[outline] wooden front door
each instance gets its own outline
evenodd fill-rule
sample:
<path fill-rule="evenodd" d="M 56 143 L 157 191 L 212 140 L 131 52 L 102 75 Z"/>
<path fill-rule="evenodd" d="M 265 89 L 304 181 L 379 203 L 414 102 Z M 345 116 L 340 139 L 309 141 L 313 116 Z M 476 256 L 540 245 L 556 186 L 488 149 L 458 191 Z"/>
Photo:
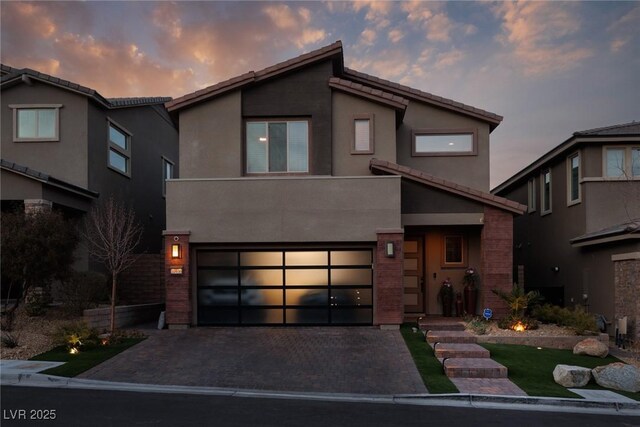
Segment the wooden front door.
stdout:
<path fill-rule="evenodd" d="M 424 275 L 423 252 L 423 241 L 421 237 L 405 237 L 404 244 L 404 275 L 403 279 L 404 285 L 404 309 L 405 313 L 424 313 Z"/>

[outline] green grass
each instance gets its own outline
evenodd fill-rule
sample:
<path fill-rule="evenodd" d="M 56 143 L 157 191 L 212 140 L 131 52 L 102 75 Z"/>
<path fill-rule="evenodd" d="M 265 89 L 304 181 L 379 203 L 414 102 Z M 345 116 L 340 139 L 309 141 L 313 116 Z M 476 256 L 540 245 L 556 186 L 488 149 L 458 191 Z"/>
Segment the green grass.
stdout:
<path fill-rule="evenodd" d="M 435 356 L 431 347 L 426 343 L 424 335 L 421 332 L 413 333 L 411 324 L 405 324 L 400 327 L 402 335 L 425 385 L 431 394 L 451 393 L 458 393 L 458 389 L 455 386 L 444 373 L 442 366 Z"/>
<path fill-rule="evenodd" d="M 59 376 L 68 377 L 74 377 L 83 372 L 98 365 L 134 345 L 145 339 L 143 338 L 125 338 L 120 343 L 107 346 L 101 346 L 88 350 L 84 350 L 77 354 L 70 354 L 65 346 L 59 346 L 47 352 L 35 356 L 29 360 L 67 362 L 63 365 L 43 371 L 42 373 Z"/>
<path fill-rule="evenodd" d="M 620 362 L 617 358 L 610 356 L 602 358 L 580 355 L 574 355 L 571 350 L 561 350 L 544 348 L 539 350 L 535 347 L 519 345 L 493 344 L 481 344 L 491 352 L 491 358 L 507 367 L 510 380 L 531 396 L 581 398 L 554 381 L 552 373 L 556 365 L 563 364 L 593 368 L 615 362 Z M 640 394 L 611 390 L 636 400 L 640 400 Z M 593 380 L 584 388 L 606 390 L 595 383 Z"/>

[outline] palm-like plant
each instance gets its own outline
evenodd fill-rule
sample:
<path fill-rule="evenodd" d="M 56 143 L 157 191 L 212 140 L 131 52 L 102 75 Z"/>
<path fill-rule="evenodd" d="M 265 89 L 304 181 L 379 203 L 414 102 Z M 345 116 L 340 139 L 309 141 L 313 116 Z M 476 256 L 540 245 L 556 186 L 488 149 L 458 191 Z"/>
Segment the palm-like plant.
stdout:
<path fill-rule="evenodd" d="M 530 291 L 525 293 L 524 288 L 515 283 L 513 285 L 512 291 L 508 293 L 498 289 L 492 289 L 492 292 L 498 296 L 504 301 L 506 302 L 510 309 L 512 317 L 518 319 L 522 319 L 524 316 L 527 309 L 531 306 L 539 304 L 543 299 L 543 298 L 538 291 Z"/>

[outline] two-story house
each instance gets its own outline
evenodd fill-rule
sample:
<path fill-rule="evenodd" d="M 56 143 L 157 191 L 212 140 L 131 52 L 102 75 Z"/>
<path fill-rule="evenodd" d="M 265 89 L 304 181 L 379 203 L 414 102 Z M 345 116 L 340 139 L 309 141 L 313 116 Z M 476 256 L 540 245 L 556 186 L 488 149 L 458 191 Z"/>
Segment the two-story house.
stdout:
<path fill-rule="evenodd" d="M 498 316 L 505 311 L 490 290 L 512 288 L 512 217 L 525 211 L 523 205 L 489 194 L 489 135 L 503 119 L 498 115 L 343 67 L 342 42 L 338 42 L 260 71 L 252 71 L 166 103 L 167 109 L 179 121 L 180 178 L 167 182 L 166 277 L 167 289 L 167 322 L 171 328 L 221 324 L 250 325 L 274 324 L 301 325 L 371 324 L 384 326 L 400 324 L 406 316 L 435 315 L 442 313 L 436 296 L 443 281 L 449 277 L 457 290 L 462 290 L 462 278 L 467 267 L 477 267 L 481 276 L 480 308 L 493 308 Z"/>
<path fill-rule="evenodd" d="M 582 305 L 591 312 L 603 315 L 610 320 L 627 316 L 637 335 L 640 317 L 640 212 L 640 122 L 575 132 L 571 137 L 494 189 L 493 193 L 528 205 L 527 213 L 514 221 L 514 262 L 518 282 L 528 289 L 540 291 L 548 302 L 569 306 Z M 610 327 L 609 333 L 616 332 Z"/>
<path fill-rule="evenodd" d="M 59 209 L 70 217 L 80 219 L 100 200 L 113 196 L 135 210 L 138 222 L 145 228 L 137 251 L 148 254 L 140 259 L 139 269 L 132 269 L 129 280 L 134 282 L 127 293 L 126 285 L 120 295 L 122 299 L 137 302 L 141 299 L 164 299 L 162 267 L 162 232 L 165 228 L 165 179 L 178 176 L 178 130 L 163 105 L 172 98 L 106 98 L 93 89 L 29 69 L 19 69 L 1 65 L 1 194 L 3 211 L 14 209 Z M 99 268 L 88 259 L 86 250 L 79 250 L 76 268 L 82 270 Z M 148 265 L 160 265 L 155 278 L 136 275 L 139 270 L 148 273 Z"/>

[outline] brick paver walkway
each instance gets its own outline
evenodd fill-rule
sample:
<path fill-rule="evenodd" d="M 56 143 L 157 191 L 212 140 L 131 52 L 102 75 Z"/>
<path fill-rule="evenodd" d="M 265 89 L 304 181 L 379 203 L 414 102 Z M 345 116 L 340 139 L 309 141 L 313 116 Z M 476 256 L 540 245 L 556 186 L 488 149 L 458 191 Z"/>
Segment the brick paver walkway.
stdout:
<path fill-rule="evenodd" d="M 111 381 L 141 383 L 241 388 L 248 389 L 342 393 L 385 394 L 428 393 L 399 331 L 383 331 L 373 327 L 289 328 L 288 327 L 243 328 L 196 328 L 185 330 L 168 330 L 152 333 L 148 339 L 98 366 L 80 375 L 81 378 Z"/>
<path fill-rule="evenodd" d="M 449 378 L 451 380 L 461 393 L 480 394 L 518 396 L 528 396 L 525 392 L 508 379 L 504 378 Z"/>

